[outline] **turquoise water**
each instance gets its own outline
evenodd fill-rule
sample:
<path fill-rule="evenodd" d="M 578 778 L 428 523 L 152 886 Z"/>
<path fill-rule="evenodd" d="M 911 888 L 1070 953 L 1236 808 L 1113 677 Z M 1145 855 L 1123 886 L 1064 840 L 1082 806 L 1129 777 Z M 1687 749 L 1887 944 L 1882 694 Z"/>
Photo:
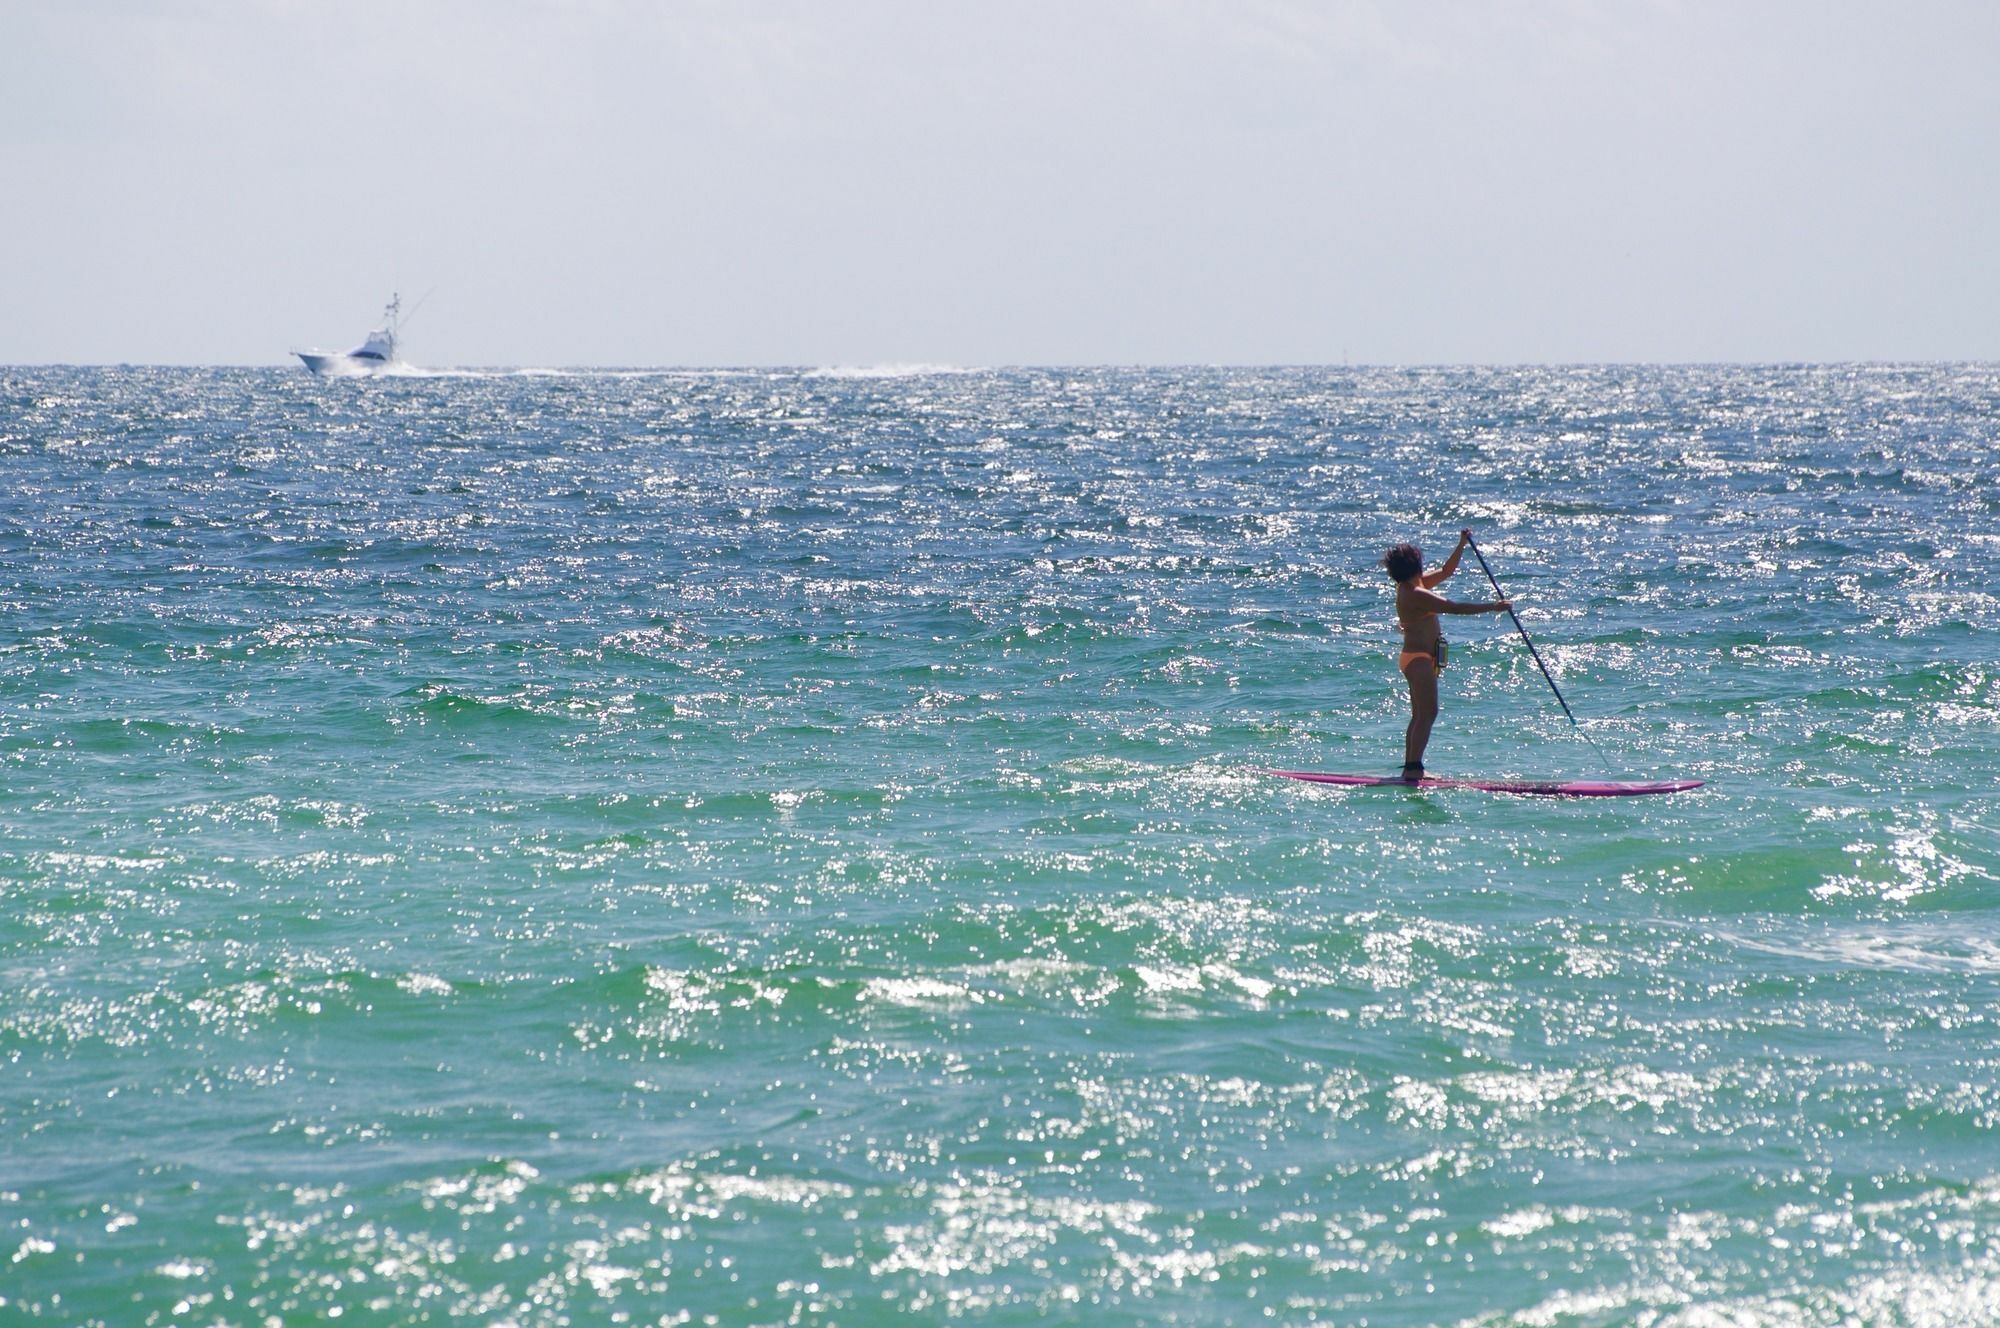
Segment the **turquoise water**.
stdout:
<path fill-rule="evenodd" d="M 1091 1322 L 1556 1325 L 1956 1324 L 2000 1321 L 2000 597 L 2000 368 L 1914 367 L 462 375 L 326 382 L 282 371 L 0 369 L 0 378 L 0 1321 L 39 1324 Z M 1588 802 L 1290 785 L 1258 766 L 1392 772 L 1405 716 L 1381 547 L 1408 538 L 1441 553 L 1470 524 L 1603 755 L 1575 737 L 1502 618 L 1458 618 L 1431 765 L 1438 773 L 1707 778 L 1692 795 Z M 1474 565 L 1444 589 L 1488 598 Z"/>

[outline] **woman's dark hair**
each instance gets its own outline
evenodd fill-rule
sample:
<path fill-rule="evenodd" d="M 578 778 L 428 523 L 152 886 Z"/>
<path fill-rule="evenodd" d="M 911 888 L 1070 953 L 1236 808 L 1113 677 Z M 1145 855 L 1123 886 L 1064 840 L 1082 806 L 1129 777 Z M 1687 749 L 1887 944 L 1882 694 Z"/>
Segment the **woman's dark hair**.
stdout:
<path fill-rule="evenodd" d="M 1423 555 L 1421 550 L 1413 544 L 1405 543 L 1393 547 L 1386 552 L 1381 561 L 1394 581 L 1401 582 L 1421 573 L 1423 568 Z"/>

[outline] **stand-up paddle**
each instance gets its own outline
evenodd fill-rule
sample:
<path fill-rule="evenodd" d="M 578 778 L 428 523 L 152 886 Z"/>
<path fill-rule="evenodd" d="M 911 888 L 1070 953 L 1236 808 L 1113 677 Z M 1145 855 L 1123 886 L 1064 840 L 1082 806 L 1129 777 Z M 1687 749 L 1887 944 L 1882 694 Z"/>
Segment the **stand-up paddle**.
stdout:
<path fill-rule="evenodd" d="M 1534 661 L 1576 733 L 1592 746 L 1601 759 L 1608 759 L 1588 731 L 1584 730 L 1542 658 L 1532 639 L 1510 604 L 1506 611 Z M 1502 599 L 1506 597 L 1489 565 L 1468 531 L 1465 536 L 1466 545 L 1473 553 L 1496 594 Z"/>
<path fill-rule="evenodd" d="M 1582 730 L 1578 720 L 1541 657 L 1534 643 L 1509 602 L 1505 610 L 1566 716 L 1579 733 L 1589 740 L 1589 735 Z M 1507 598 L 1486 560 L 1468 531 L 1465 536 L 1465 544 L 1474 554 L 1496 595 L 1504 602 Z"/>

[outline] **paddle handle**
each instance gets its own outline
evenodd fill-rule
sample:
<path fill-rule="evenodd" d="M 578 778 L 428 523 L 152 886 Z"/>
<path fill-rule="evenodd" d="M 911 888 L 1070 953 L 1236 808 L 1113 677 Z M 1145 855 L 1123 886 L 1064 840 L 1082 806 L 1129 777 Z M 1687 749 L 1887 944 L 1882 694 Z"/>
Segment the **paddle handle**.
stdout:
<path fill-rule="evenodd" d="M 1527 647 L 1532 657 L 1572 725 L 1580 728 L 1579 722 L 1560 690 L 1534 643 L 1510 603 L 1506 611 Z M 1508 599 L 1468 530 L 1464 536 L 1467 547 L 1471 549 L 1499 599 L 1504 601 Z"/>

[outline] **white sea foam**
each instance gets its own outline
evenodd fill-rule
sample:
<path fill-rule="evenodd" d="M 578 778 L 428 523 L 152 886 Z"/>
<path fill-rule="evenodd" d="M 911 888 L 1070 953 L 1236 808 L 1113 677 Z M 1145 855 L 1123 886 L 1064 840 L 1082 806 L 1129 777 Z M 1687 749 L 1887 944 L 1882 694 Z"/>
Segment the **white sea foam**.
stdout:
<path fill-rule="evenodd" d="M 862 989 L 862 999 L 918 1008 L 937 1007 L 947 1008 L 984 1002 L 988 996 L 959 984 L 928 977 L 909 978 L 870 978 Z"/>
<path fill-rule="evenodd" d="M 1824 932 L 1817 935 L 1789 938 L 1718 932 L 1720 937 L 1746 949 L 1837 966 L 1922 972 L 2000 973 L 2000 941 L 1925 928 L 1889 927 L 1874 931 Z"/>
<path fill-rule="evenodd" d="M 864 366 L 826 366 L 803 371 L 801 377 L 844 379 L 890 379 L 982 373 L 986 371 L 976 368 L 938 364 L 913 363 Z"/>

